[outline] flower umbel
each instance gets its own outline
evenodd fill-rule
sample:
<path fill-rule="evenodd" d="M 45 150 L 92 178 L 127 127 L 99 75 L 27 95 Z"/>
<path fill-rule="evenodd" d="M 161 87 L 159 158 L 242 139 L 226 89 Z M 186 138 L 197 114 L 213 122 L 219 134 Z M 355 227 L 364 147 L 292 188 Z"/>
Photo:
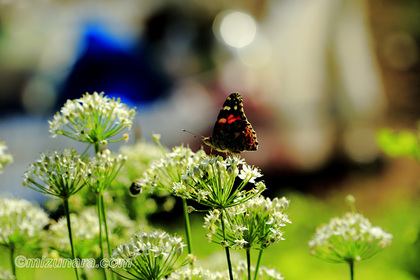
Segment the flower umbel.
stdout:
<path fill-rule="evenodd" d="M 81 157 L 74 149 L 65 149 L 62 153 L 55 151 L 44 153 L 41 154 L 39 159 L 30 165 L 24 175 L 23 185 L 40 192 L 65 199 L 78 192 L 84 186 L 84 180 L 87 175 L 86 171 L 86 166 Z"/>
<path fill-rule="evenodd" d="M 39 252 L 42 231 L 43 227 L 47 225 L 49 221 L 47 214 L 40 208 L 23 199 L 9 199 L 0 197 L 0 244 L 8 248 L 10 255 L 10 264 L 14 279 L 16 276 L 15 251 L 16 247 L 28 249 L 35 249 Z M 11 279 L 5 275 L 1 279 Z"/>
<path fill-rule="evenodd" d="M 164 157 L 151 163 L 149 168 L 143 173 L 142 177 L 135 180 L 130 190 L 132 194 L 137 194 L 143 192 L 144 189 L 148 189 L 151 193 L 156 189 L 163 191 L 166 191 L 172 194 L 184 197 L 184 193 L 182 185 L 182 176 L 185 172 L 186 169 L 191 168 L 199 163 L 199 161 L 206 155 L 202 149 L 197 152 L 194 152 L 189 148 L 182 146 L 177 146 L 172 149 L 172 152 L 164 154 Z M 177 186 L 181 185 L 181 187 Z"/>
<path fill-rule="evenodd" d="M 109 149 L 107 149 L 102 152 L 99 152 L 87 165 L 87 176 L 86 183 L 91 190 L 96 194 L 102 194 L 107 189 L 118 174 L 118 173 L 126 161 L 127 157 L 120 154 L 116 156 L 112 155 Z"/>
<path fill-rule="evenodd" d="M 52 121 L 49 121 L 50 133 L 54 138 L 58 135 L 63 135 L 75 140 L 92 144 L 104 146 L 109 142 L 128 141 L 128 135 L 124 135 L 117 139 L 111 140 L 107 140 L 120 133 L 126 128 L 130 129 L 132 125 L 132 121 L 135 114 L 135 110 L 120 102 L 121 99 L 109 98 L 102 93 L 95 92 L 91 94 L 86 93 L 82 98 L 67 101 L 58 113 L 55 114 Z"/>
<path fill-rule="evenodd" d="M 197 202 L 202 205 L 215 209 L 224 209 L 241 204 L 258 195 L 265 189 L 265 184 L 261 181 L 255 183 L 255 179 L 262 176 L 258 169 L 247 165 L 244 160 L 238 157 L 231 157 L 224 159 L 221 157 L 204 157 L 198 164 L 188 168 L 186 173 L 182 177 L 183 180 L 181 185 L 174 184 L 174 189 L 176 189 L 176 193 L 182 193 L 182 195 Z M 248 183 L 253 183 L 255 187 L 245 189 Z M 241 181 L 236 185 L 238 177 Z M 239 172 L 239 167 L 243 168 Z"/>
<path fill-rule="evenodd" d="M 378 226 L 373 227 L 367 218 L 358 213 L 347 213 L 341 218 L 336 217 L 331 219 L 329 223 L 317 229 L 313 238 L 309 241 L 309 245 L 312 254 L 324 260 L 339 263 L 347 263 L 351 261 L 360 261 L 368 259 L 372 257 L 390 245 L 392 240 L 392 235 L 384 231 Z"/>
<path fill-rule="evenodd" d="M 30 244 L 32 239 L 37 238 L 42 230 L 49 222 L 48 215 L 38 206 L 34 205 L 28 201 L 23 199 L 11 199 L 0 197 L 0 244 L 7 246 L 9 246 L 13 244 L 19 246 L 24 246 Z"/>
<path fill-rule="evenodd" d="M 242 204 L 231 207 L 226 209 L 225 228 L 226 237 L 229 247 L 239 249 L 243 248 L 248 249 L 252 248 L 257 249 L 264 249 L 275 242 L 279 242 L 280 240 L 284 240 L 282 228 L 288 223 L 292 223 L 284 211 L 288 208 L 290 201 L 284 197 L 271 199 L 259 195 L 249 200 Z M 214 242 L 219 243 L 223 240 L 223 235 L 219 212 L 217 209 L 210 212 L 205 219 L 204 227 L 208 230 L 206 235 L 209 241 L 213 240 Z"/>
<path fill-rule="evenodd" d="M 172 236 L 161 230 L 156 231 L 142 232 L 135 234 L 130 243 L 119 245 L 112 255 L 112 259 L 118 263 L 121 262 L 130 262 L 131 266 L 128 268 L 123 268 L 126 272 L 137 279 L 150 280 L 157 280 L 167 276 L 179 268 L 193 261 L 194 257 L 188 254 L 187 258 L 177 265 L 177 261 L 183 253 L 183 248 L 185 245 L 180 237 Z"/>

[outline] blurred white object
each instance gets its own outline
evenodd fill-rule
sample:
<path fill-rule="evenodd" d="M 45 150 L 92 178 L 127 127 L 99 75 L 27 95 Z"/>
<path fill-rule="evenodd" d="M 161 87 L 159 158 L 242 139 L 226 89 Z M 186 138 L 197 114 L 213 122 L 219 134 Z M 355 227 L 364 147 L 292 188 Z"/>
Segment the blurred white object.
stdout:
<path fill-rule="evenodd" d="M 348 129 L 354 130 L 353 126 L 357 126 L 363 123 L 364 131 L 372 131 L 383 112 L 385 100 L 371 42 L 366 3 L 361 0 L 288 0 L 284 1 L 271 1 L 271 10 L 264 24 L 267 37 L 272 41 L 274 53 L 270 70 L 278 75 L 278 79 L 270 81 L 269 86 L 265 86 L 270 99 L 283 123 L 278 133 L 286 136 L 288 144 L 298 157 L 298 161 L 303 168 L 314 168 L 325 162 L 339 143 L 337 136 L 352 137 L 351 142 L 344 139 L 347 155 L 351 157 L 356 150 L 375 147 L 373 133 L 368 133 L 356 140 L 354 133 L 343 133 Z M 370 149 L 368 157 L 357 156 L 353 159 L 357 161 L 375 159 Z M 358 151 L 358 155 L 364 152 Z"/>

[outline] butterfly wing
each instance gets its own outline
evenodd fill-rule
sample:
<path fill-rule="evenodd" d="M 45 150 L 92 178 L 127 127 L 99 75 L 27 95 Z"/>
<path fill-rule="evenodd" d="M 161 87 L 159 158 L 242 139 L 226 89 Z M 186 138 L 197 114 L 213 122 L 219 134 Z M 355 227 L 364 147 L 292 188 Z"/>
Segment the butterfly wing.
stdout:
<path fill-rule="evenodd" d="M 220 111 L 215 124 L 211 138 L 206 139 L 211 143 L 204 142 L 217 150 L 222 152 L 239 153 L 243 151 L 255 151 L 258 147 L 258 142 L 256 138 L 256 134 L 251 125 L 246 118 L 243 107 L 243 101 L 241 95 L 238 93 L 231 93 L 224 103 Z"/>

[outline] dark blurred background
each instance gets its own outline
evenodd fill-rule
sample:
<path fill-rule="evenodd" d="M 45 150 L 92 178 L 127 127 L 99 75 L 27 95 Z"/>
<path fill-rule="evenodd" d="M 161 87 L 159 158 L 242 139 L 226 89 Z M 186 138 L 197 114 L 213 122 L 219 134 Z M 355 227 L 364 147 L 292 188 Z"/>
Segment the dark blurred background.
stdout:
<path fill-rule="evenodd" d="M 15 162 L 6 167 L 0 179 L 0 192 L 26 197 L 37 195 L 21 187 L 22 175 L 28 165 L 43 151 L 77 145 L 68 139 L 48 137 L 48 121 L 67 99 L 79 98 L 86 92 L 103 91 L 109 96 L 114 96 L 137 108 L 135 126 L 145 140 L 151 140 L 152 133 L 161 133 L 162 143 L 169 147 L 186 142 L 196 150 L 202 145 L 201 140 L 181 131 L 185 129 L 206 136 L 210 135 L 220 107 L 229 93 L 237 91 L 243 95 L 246 114 L 257 133 L 260 146 L 257 152 L 242 154 L 248 162 L 261 167 L 271 192 L 280 192 L 291 189 L 323 196 L 339 191 L 363 193 L 361 200 L 367 202 L 385 199 L 392 194 L 396 183 L 404 185 L 402 197 L 417 195 L 418 165 L 410 160 L 390 161 L 380 153 L 375 143 L 375 131 L 382 126 L 416 129 L 419 116 L 419 76 L 420 2 L 407 0 L 329 0 L 325 1 L 301 0 L 191 1 L 96 1 L 0 0 L 0 139 L 7 143 Z M 131 144 L 139 136 L 131 134 Z"/>

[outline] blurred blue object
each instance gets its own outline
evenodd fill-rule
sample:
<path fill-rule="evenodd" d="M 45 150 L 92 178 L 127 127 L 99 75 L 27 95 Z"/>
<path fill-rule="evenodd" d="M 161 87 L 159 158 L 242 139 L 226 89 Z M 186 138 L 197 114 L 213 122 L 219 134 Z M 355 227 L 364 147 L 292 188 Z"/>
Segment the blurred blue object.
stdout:
<path fill-rule="evenodd" d="M 68 99 L 73 99 L 81 97 L 86 92 L 92 93 L 95 91 L 100 92 L 104 91 L 109 97 L 120 97 L 122 101 L 130 105 L 142 103 L 149 103 L 168 93 L 172 85 L 171 79 L 159 62 L 154 50 L 148 42 L 146 38 L 139 42 L 134 43 L 127 43 L 108 32 L 104 26 L 97 22 L 90 22 L 85 24 L 80 41 L 80 46 L 79 57 L 76 58 L 73 68 L 68 77 L 64 82 L 59 94 L 58 107 L 61 107 L 64 102 Z"/>

